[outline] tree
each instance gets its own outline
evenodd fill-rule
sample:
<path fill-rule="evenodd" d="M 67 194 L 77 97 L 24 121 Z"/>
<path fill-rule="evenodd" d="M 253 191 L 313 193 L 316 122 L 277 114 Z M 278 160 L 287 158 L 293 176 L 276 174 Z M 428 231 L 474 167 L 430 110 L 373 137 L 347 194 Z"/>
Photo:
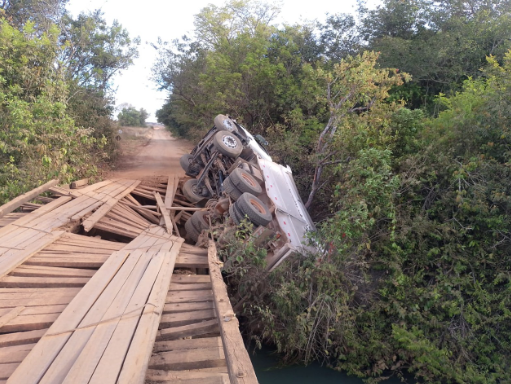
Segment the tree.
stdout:
<path fill-rule="evenodd" d="M 126 105 L 128 106 L 123 106 L 117 117 L 120 125 L 123 126 L 144 127 L 146 126 L 145 121 L 147 119 L 148 115 L 147 111 L 142 108 L 138 110 L 134 107 L 130 105 Z"/>
<path fill-rule="evenodd" d="M 402 106 L 398 104 L 387 104 L 386 100 L 392 87 L 402 85 L 404 80 L 409 80 L 409 76 L 405 74 L 398 74 L 396 69 L 377 69 L 376 64 L 378 54 L 365 51 L 362 55 L 345 58 L 338 64 L 334 64 L 332 71 L 317 69 L 317 78 L 326 84 L 326 100 L 328 104 L 330 116 L 326 125 L 320 134 L 317 143 L 314 156 L 316 165 L 310 193 L 305 207 L 310 207 L 317 192 L 322 186 L 323 182 L 322 176 L 325 168 L 343 162 L 349 162 L 350 156 L 354 155 L 361 147 L 356 142 L 359 138 L 359 134 L 365 137 L 365 142 L 370 141 L 376 143 L 384 137 L 385 133 L 379 132 L 385 130 L 386 122 L 395 111 Z M 373 127 L 366 121 L 371 115 L 375 115 L 377 123 Z M 389 144 L 385 140 L 380 146 Z M 362 127 L 358 126 L 362 122 Z"/>

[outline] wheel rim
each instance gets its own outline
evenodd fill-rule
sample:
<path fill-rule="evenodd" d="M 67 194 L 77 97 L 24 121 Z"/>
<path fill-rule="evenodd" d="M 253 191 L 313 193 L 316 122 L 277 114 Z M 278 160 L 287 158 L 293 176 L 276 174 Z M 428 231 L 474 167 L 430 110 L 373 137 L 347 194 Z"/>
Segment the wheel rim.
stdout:
<path fill-rule="evenodd" d="M 233 149 L 237 147 L 237 142 L 234 137 L 229 135 L 226 135 L 222 137 L 222 141 L 225 146 L 229 148 Z"/>
<path fill-rule="evenodd" d="M 255 187 L 256 186 L 253 179 L 248 176 L 249 175 L 243 174 L 241 175 L 243 179 L 247 181 L 252 187 Z"/>
<path fill-rule="evenodd" d="M 249 203 L 257 209 L 261 214 L 265 214 L 266 213 L 266 209 L 257 201 L 253 199 L 251 199 L 250 198 Z"/>

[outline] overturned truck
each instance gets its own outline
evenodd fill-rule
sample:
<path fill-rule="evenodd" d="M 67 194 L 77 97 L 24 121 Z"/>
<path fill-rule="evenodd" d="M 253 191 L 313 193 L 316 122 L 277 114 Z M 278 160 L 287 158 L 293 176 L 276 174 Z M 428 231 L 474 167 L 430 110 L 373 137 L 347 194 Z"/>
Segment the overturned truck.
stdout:
<path fill-rule="evenodd" d="M 214 125 L 193 149 L 191 153 L 183 155 L 179 161 L 189 179 L 182 184 L 182 193 L 191 202 L 205 209 L 196 212 L 186 221 L 185 228 L 188 238 L 195 242 L 199 240 L 200 234 L 205 230 L 221 228 L 225 234 L 244 220 L 250 221 L 254 226 L 254 235 L 258 243 L 268 249 L 267 268 L 273 269 L 288 256 L 306 245 L 307 233 L 314 230 L 314 225 L 299 195 L 290 169 L 274 162 L 264 148 L 268 143 L 259 135 L 254 136 L 232 118 L 219 114 L 214 120 Z"/>

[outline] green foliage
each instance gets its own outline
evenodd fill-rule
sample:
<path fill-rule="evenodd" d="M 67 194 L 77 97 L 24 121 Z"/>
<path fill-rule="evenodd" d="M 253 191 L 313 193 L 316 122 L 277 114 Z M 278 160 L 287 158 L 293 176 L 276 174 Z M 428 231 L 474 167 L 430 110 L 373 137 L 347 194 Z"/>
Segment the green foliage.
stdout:
<path fill-rule="evenodd" d="M 2 167 L 0 171 L 0 202 L 4 202 L 50 178 L 58 178 L 66 182 L 78 177 L 93 176 L 98 172 L 95 167 L 97 151 L 103 143 L 91 137 L 90 130 L 76 127 L 73 121 L 66 113 L 66 102 L 67 89 L 62 74 L 55 70 L 53 64 L 59 52 L 57 44 L 58 30 L 52 29 L 48 34 L 36 35 L 32 24 L 27 24 L 23 31 L 18 31 L 4 20 L 0 22 L 0 49 L 3 53 L 0 57 L 0 118 L 2 126 L 0 133 L 0 156 Z"/>
<path fill-rule="evenodd" d="M 132 105 L 127 107 L 123 107 L 121 111 L 118 115 L 118 119 L 120 126 L 146 127 L 146 121 L 148 114 L 146 110 L 142 108 L 139 110 L 135 109 Z"/>

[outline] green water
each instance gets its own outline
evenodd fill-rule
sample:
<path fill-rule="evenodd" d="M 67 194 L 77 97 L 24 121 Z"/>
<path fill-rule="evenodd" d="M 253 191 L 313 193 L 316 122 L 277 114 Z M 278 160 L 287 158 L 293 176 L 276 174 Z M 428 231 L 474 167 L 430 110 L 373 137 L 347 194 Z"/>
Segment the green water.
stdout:
<path fill-rule="evenodd" d="M 332 384 L 363 384 L 362 380 L 358 378 L 349 376 L 344 373 L 338 372 L 315 363 L 308 366 L 295 366 L 280 368 L 278 366 L 278 356 L 268 349 L 264 348 L 261 350 L 257 350 L 254 355 L 253 350 L 250 350 L 251 359 L 259 382 L 261 384 Z M 383 382 L 386 384 L 394 384 L 401 383 L 400 379 L 395 378 Z"/>

